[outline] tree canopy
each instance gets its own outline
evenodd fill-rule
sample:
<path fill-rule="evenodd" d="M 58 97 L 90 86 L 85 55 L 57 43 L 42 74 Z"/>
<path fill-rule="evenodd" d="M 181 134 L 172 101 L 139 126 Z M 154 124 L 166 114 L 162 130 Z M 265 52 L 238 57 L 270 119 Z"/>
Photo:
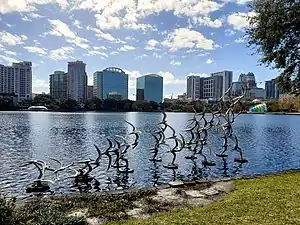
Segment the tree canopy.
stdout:
<path fill-rule="evenodd" d="M 280 70 L 281 73 L 277 79 L 277 83 L 282 90 L 299 95 L 300 93 L 300 14 L 300 0 L 254 0 L 248 5 L 253 13 L 249 20 L 250 24 L 246 32 L 246 37 L 248 38 L 249 46 L 255 47 L 257 53 L 262 54 L 261 63 L 268 66 L 272 66 Z"/>

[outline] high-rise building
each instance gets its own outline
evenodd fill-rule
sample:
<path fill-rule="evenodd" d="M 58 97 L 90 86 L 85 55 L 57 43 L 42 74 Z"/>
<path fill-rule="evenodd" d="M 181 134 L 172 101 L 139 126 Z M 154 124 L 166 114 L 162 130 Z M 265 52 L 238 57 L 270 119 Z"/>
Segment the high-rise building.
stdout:
<path fill-rule="evenodd" d="M 284 93 L 281 91 L 276 83 L 276 80 L 275 79 L 271 79 L 273 80 L 265 81 L 266 98 L 269 99 L 278 99 L 280 94 Z"/>
<path fill-rule="evenodd" d="M 224 71 L 220 72 L 213 73 L 210 75 L 214 78 L 215 98 L 215 99 L 219 99 L 221 96 L 225 94 L 225 93 L 230 87 L 232 83 L 233 76 L 233 72 L 231 71 Z M 230 92 L 229 94 L 231 94 Z"/>
<path fill-rule="evenodd" d="M 102 71 L 98 71 L 94 73 L 94 81 L 93 79 L 94 87 L 94 96 L 98 97 L 98 98 L 103 100 L 106 99 L 110 92 L 111 93 L 116 93 L 120 94 L 122 99 L 128 99 L 128 76 L 122 69 L 113 67 L 109 67 Z"/>
<path fill-rule="evenodd" d="M 51 95 L 54 99 L 62 101 L 68 98 L 68 82 L 67 77 L 68 79 L 68 74 L 63 71 L 55 71 L 54 74 L 52 74 L 51 73 L 49 83 L 50 81 L 50 97 Z"/>
<path fill-rule="evenodd" d="M 239 78 L 239 82 L 241 82 L 241 83 L 245 88 L 249 89 L 253 88 L 257 88 L 256 80 L 255 79 L 255 75 L 252 73 L 250 72 L 246 74 L 240 74 Z"/>
<path fill-rule="evenodd" d="M 85 103 L 87 99 L 87 79 L 86 68 L 86 64 L 81 61 L 77 61 L 73 62 L 69 62 L 68 65 L 68 97 L 75 100 L 80 103 Z"/>
<path fill-rule="evenodd" d="M 6 93 L 13 94 L 17 96 L 18 101 L 28 100 L 32 98 L 32 64 L 31 62 L 23 61 L 25 62 L 13 63 L 12 66 L 8 66 L 0 65 L 0 93 Z"/>
<path fill-rule="evenodd" d="M 163 77 L 160 76 L 155 74 L 150 74 L 137 78 L 136 83 L 136 100 L 140 100 L 153 101 L 157 103 L 161 103 L 163 99 Z"/>
<path fill-rule="evenodd" d="M 187 98 L 193 100 L 193 101 L 201 98 L 200 93 L 200 76 L 188 76 L 187 79 Z"/>
<path fill-rule="evenodd" d="M 92 99 L 94 95 L 93 92 L 93 86 L 92 85 L 88 85 L 87 88 L 87 99 Z"/>

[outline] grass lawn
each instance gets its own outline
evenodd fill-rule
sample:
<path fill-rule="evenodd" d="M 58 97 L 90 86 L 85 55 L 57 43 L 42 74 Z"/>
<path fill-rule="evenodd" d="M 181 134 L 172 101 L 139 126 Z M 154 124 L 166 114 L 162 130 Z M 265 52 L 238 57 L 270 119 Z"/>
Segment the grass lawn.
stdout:
<path fill-rule="evenodd" d="M 288 172 L 282 174 L 263 177 L 254 179 L 238 180 L 234 191 L 229 194 L 225 199 L 208 206 L 202 207 L 185 208 L 157 214 L 147 219 L 131 220 L 114 222 L 109 224 L 176 224 L 186 225 L 199 224 L 235 224 L 239 225 L 250 224 L 248 225 L 263 224 L 277 225 L 280 224 L 285 225 L 300 224 L 300 172 Z"/>

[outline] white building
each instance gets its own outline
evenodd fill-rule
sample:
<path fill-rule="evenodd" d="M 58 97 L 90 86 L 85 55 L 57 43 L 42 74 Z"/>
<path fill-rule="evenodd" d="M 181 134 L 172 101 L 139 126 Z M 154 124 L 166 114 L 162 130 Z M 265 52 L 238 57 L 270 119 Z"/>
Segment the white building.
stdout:
<path fill-rule="evenodd" d="M 24 100 L 28 100 L 32 98 L 32 64 L 31 62 L 23 61 L 25 62 L 13 63 L 12 66 L 8 66 L 0 65 L 0 93 L 11 94 L 12 94 L 16 95 L 19 102 Z"/>
<path fill-rule="evenodd" d="M 68 65 L 68 97 L 75 100 L 80 103 L 85 103 L 87 99 L 87 79 L 86 68 L 86 64 L 81 61 L 77 61 L 73 62 L 69 62 Z"/>

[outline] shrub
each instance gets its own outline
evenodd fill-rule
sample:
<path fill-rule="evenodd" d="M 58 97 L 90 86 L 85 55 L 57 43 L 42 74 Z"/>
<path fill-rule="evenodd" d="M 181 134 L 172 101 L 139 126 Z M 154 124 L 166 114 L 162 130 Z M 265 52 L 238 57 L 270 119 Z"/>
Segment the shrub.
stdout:
<path fill-rule="evenodd" d="M 0 224 L 3 225 L 8 225 L 13 223 L 14 209 L 15 209 L 16 201 L 16 196 L 8 197 L 7 194 L 0 194 Z"/>

